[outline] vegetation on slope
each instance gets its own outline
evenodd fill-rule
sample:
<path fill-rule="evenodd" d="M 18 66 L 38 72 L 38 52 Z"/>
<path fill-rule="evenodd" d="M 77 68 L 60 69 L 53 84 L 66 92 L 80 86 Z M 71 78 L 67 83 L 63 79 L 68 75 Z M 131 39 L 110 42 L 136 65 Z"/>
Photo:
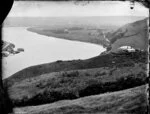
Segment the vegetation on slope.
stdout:
<path fill-rule="evenodd" d="M 80 114 L 78 113 L 87 114 L 102 114 L 100 113 L 107 114 L 145 114 L 148 112 L 147 107 L 148 101 L 147 103 L 146 90 L 146 86 L 144 85 L 142 86 L 141 86 L 125 90 L 117 92 L 107 93 L 99 95 L 95 95 L 77 99 L 75 100 L 65 100 L 56 102 L 49 104 L 42 105 L 36 106 L 32 106 L 17 108 L 15 108 L 15 114 L 19 113 L 17 112 L 22 112 L 26 114 L 69 114 Z"/>
<path fill-rule="evenodd" d="M 44 74 L 50 73 L 52 72 L 67 71 L 72 70 L 85 69 L 94 68 L 109 67 L 111 68 L 115 66 L 116 67 L 118 68 L 128 66 L 133 66 L 134 63 L 137 63 L 142 62 L 146 64 L 147 62 L 147 52 L 143 51 L 140 51 L 138 50 L 134 52 L 130 52 L 122 51 L 124 52 L 113 53 L 103 54 L 96 57 L 85 60 L 81 60 L 63 61 L 58 61 L 51 63 L 43 64 L 35 66 L 32 66 L 22 70 L 18 72 L 4 80 L 4 84 L 8 83 L 7 84 L 7 86 L 11 86 L 12 85 L 16 82 L 29 78 L 38 76 Z"/>
<path fill-rule="evenodd" d="M 142 20 L 127 24 L 121 27 L 117 30 L 111 29 L 101 29 L 97 28 L 93 29 L 85 29 L 81 27 L 80 29 L 72 29 L 63 27 L 55 29 L 51 29 L 48 27 L 49 28 L 36 27 L 28 28 L 29 31 L 38 33 L 39 34 L 61 38 L 69 40 L 75 40 L 80 41 L 93 43 L 102 45 L 112 51 L 116 51 L 119 47 L 124 46 L 130 46 L 136 49 L 147 50 L 148 44 L 148 22 L 147 24 L 148 18 L 147 18 L 143 20 Z M 104 33 L 105 35 L 107 37 L 104 37 Z"/>
<path fill-rule="evenodd" d="M 109 44 L 105 39 L 103 35 L 103 32 L 106 31 L 111 31 L 109 30 L 101 29 L 95 28 L 97 29 L 93 29 L 89 28 L 91 29 L 77 27 L 73 27 L 69 28 L 70 27 L 56 28 L 58 29 L 42 28 L 39 27 L 35 28 L 29 28 L 26 30 L 33 32 L 43 35 L 59 38 L 63 39 L 72 40 L 86 42 L 97 44 L 103 45 L 104 47 L 108 47 L 109 45 Z"/>
<path fill-rule="evenodd" d="M 5 86 L 8 87 L 10 96 L 14 106 L 41 105 L 39 104 L 51 103 L 59 100 L 68 99 L 75 99 L 81 97 L 98 94 L 108 92 L 123 90 L 125 89 L 142 85 L 146 83 L 147 73 L 146 75 L 147 67 L 146 65 L 147 61 L 147 52 L 138 50 L 134 51 L 136 52 L 131 52 L 125 51 L 113 53 L 103 54 L 93 58 L 85 60 L 63 61 L 59 61 L 52 63 L 46 64 L 30 67 L 19 72 L 8 78 L 4 80 Z"/>
<path fill-rule="evenodd" d="M 4 85 L 9 88 L 10 97 L 12 101 L 14 106 L 19 106 L 38 105 L 55 102 L 60 100 L 69 99 L 76 99 L 82 97 L 109 92 L 112 92 L 126 89 L 146 84 L 147 75 L 146 75 L 147 51 L 137 50 L 134 52 L 123 51 L 121 52 L 115 52 L 104 53 L 96 57 L 85 60 L 61 61 L 61 60 L 51 63 L 34 66 L 25 69 L 4 80 Z M 141 42 L 139 41 L 142 40 L 142 44 L 137 48 L 145 49 L 142 47 L 146 40 L 145 30 L 143 30 L 143 24 L 140 26 L 137 26 L 137 22 L 130 25 L 130 24 L 123 27 L 117 31 L 114 35 L 110 40 L 112 44 L 112 49 L 118 49 L 113 47 L 117 41 L 121 41 L 121 39 L 126 39 L 123 37 L 129 37 L 138 44 L 140 44 L 135 41 Z M 103 112 L 106 107 L 110 109 L 112 105 L 111 102 L 105 106 L 105 103 L 103 103 L 104 108 L 100 107 L 96 108 L 88 108 L 77 106 L 69 106 L 52 110 L 49 110 L 49 114 L 54 111 L 58 113 L 63 110 L 65 114 L 66 113 L 70 113 L 71 111 L 75 111 L 72 113 L 78 113 L 77 109 L 82 112 L 89 113 L 98 113 L 99 111 Z M 123 109 L 123 113 L 130 113 L 130 111 L 134 113 L 138 113 L 143 110 L 143 106 L 136 106 L 129 111 Z M 139 99 L 144 102 L 143 95 L 137 96 L 136 95 L 136 99 Z M 136 40 L 137 35 L 138 30 L 141 30 L 140 35 Z M 121 101 L 118 103 L 116 100 L 117 105 L 113 105 L 117 107 L 120 106 Z M 58 31 L 62 34 L 64 34 L 62 31 Z M 123 44 L 119 43 L 119 47 Z M 139 20 L 139 25 L 142 23 Z M 130 102 L 135 102 L 135 99 Z M 115 107 L 114 106 L 113 111 L 115 111 Z M 74 28 L 77 29 L 82 30 L 79 28 Z M 58 32 L 57 30 L 52 32 Z M 125 42 L 123 45 L 127 44 Z M 45 113 L 44 111 L 40 113 Z"/>
<path fill-rule="evenodd" d="M 147 50 L 148 46 L 148 22 L 147 24 L 148 18 L 146 18 L 146 19 L 127 24 L 120 28 L 116 31 L 112 33 L 107 34 L 106 38 L 107 37 L 110 41 L 111 45 L 111 51 L 115 51 L 117 49 L 122 46 L 130 46 L 136 49 Z"/>
<path fill-rule="evenodd" d="M 133 66 L 127 66 L 118 68 L 116 67 L 108 68 L 110 67 L 102 68 L 96 68 L 80 70 L 67 71 L 57 72 L 50 73 L 39 76 L 26 79 L 20 82 L 17 82 L 9 88 L 9 91 L 10 97 L 14 105 L 15 106 L 19 106 L 38 105 L 47 103 L 51 103 L 59 100 L 68 99 L 75 99 L 81 97 L 103 93 L 108 92 L 118 91 L 121 90 L 134 87 L 145 84 L 147 76 L 146 75 L 146 68 L 145 64 L 141 63 L 136 63 L 138 64 L 133 64 Z"/>

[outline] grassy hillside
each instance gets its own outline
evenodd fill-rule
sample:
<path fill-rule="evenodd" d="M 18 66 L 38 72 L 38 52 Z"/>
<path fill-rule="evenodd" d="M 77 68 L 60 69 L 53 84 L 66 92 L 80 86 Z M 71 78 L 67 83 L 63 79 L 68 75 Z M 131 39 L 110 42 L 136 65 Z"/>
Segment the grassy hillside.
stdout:
<path fill-rule="evenodd" d="M 108 39 L 109 38 L 111 46 L 111 51 L 107 51 L 95 57 L 84 60 L 79 60 L 63 61 L 59 60 L 55 62 L 33 66 L 24 69 L 5 79 L 4 80 L 4 86 L 8 88 L 9 95 L 14 107 L 23 107 L 21 108 L 15 108 L 16 112 L 19 111 L 27 112 L 29 114 L 58 114 L 62 113 L 67 114 L 72 113 L 70 114 L 84 113 L 88 114 L 111 113 L 117 114 L 121 113 L 128 114 L 139 114 L 143 113 L 146 109 L 146 99 L 145 86 L 147 78 L 147 58 L 148 54 L 146 50 L 147 46 L 146 25 L 146 20 L 142 20 L 134 23 L 128 24 L 122 27 L 115 32 L 107 34 Z M 97 30 L 93 29 L 88 29 L 77 27 L 72 28 L 52 30 L 47 29 L 36 28 L 36 32 L 40 34 L 49 35 L 56 35 L 62 38 L 74 40 L 78 40 L 79 39 L 85 42 L 90 42 L 95 43 L 97 34 Z M 130 45 L 135 48 L 140 48 L 141 50 L 136 49 L 135 52 L 121 51 L 116 49 L 124 45 Z M 35 32 L 33 28 L 27 29 Z M 90 30 L 90 34 L 88 34 L 87 38 L 85 37 Z M 103 31 L 99 30 L 98 35 L 102 32 Z M 104 44 L 105 41 L 101 42 Z M 69 36 L 64 36 L 67 34 Z M 102 39 L 100 37 L 99 41 Z M 64 100 L 66 101 L 59 101 Z"/>
<path fill-rule="evenodd" d="M 66 99 L 75 99 L 86 96 L 98 94 L 108 92 L 110 92 L 122 90 L 134 87 L 145 84 L 146 82 L 146 73 L 144 69 L 139 67 L 139 66 L 143 65 L 141 64 L 139 65 L 135 65 L 135 67 L 126 67 L 122 69 L 114 69 L 116 68 L 108 69 L 103 69 L 105 68 L 97 69 L 91 69 L 72 71 L 55 73 L 42 75 L 35 78 L 30 78 L 14 84 L 14 85 L 9 88 L 9 91 L 10 97 L 15 107 L 16 106 L 22 106 L 37 105 L 41 104 L 50 103 L 61 100 Z"/>
<path fill-rule="evenodd" d="M 88 16 L 84 17 L 7 17 L 4 22 L 4 26 L 7 27 L 7 26 L 16 27 L 41 27 L 43 28 L 47 27 L 51 28 L 68 27 L 76 27 L 74 26 L 81 27 L 99 28 L 107 27 L 107 28 L 120 26 L 127 23 L 136 21 L 137 20 L 143 19 L 145 17 L 137 16 Z"/>
<path fill-rule="evenodd" d="M 103 31 L 110 31 L 113 29 L 106 29 L 92 28 L 84 27 L 86 28 L 80 27 L 67 27 L 55 28 L 47 27 L 49 28 L 43 27 L 44 28 L 38 27 L 40 28 L 37 27 L 33 28 L 28 28 L 27 30 L 43 35 L 59 38 L 64 39 L 78 41 L 86 42 L 102 45 L 105 47 L 107 47 L 109 45 L 108 42 L 106 42 L 103 36 Z"/>
<path fill-rule="evenodd" d="M 9 93 L 14 105 L 18 106 L 37 105 L 47 103 L 49 103 L 64 99 L 75 99 L 81 97 L 102 93 L 116 91 L 138 86 L 146 83 L 146 69 L 147 71 L 146 64 L 146 55 L 144 55 L 144 52 L 138 51 L 137 52 L 133 52 L 111 53 L 86 60 L 75 61 L 67 62 L 60 61 L 53 63 L 28 68 L 17 73 L 10 77 L 5 80 L 5 87 L 7 83 L 9 92 Z"/>
<path fill-rule="evenodd" d="M 115 51 L 117 49 L 122 46 L 132 46 L 134 48 L 138 49 L 147 50 L 148 48 L 148 26 L 147 22 L 148 18 L 146 18 L 146 19 L 134 22 L 135 23 L 130 23 L 118 29 L 118 30 L 113 33 L 107 34 L 108 39 L 110 40 L 111 46 L 112 47 L 111 51 Z"/>
<path fill-rule="evenodd" d="M 75 40 L 80 41 L 93 43 L 102 45 L 105 47 L 109 48 L 111 47 L 110 51 L 116 51 L 119 47 L 124 46 L 131 46 L 134 48 L 138 49 L 147 50 L 148 46 L 148 23 L 147 25 L 148 18 L 142 20 L 133 22 L 125 25 L 116 30 L 114 30 L 118 27 L 112 27 L 110 23 L 110 26 L 105 27 L 101 24 L 97 27 L 90 29 L 92 28 L 84 27 L 84 29 L 81 25 L 79 28 L 81 29 L 72 29 L 71 30 L 72 26 L 64 27 L 66 26 L 60 27 L 38 27 L 34 27 L 28 28 L 29 31 L 38 33 L 39 34 L 61 38 L 71 40 Z M 106 34 L 106 38 L 110 41 L 109 43 L 104 37 L 104 32 Z M 108 24 L 109 23 L 105 24 L 108 25 Z M 68 31 L 65 31 L 66 30 Z"/>
<path fill-rule="evenodd" d="M 129 52 L 124 51 L 126 52 L 113 53 L 103 54 L 96 57 L 85 60 L 81 60 L 63 61 L 58 61 L 51 63 L 43 64 L 35 66 L 32 66 L 24 69 L 5 79 L 4 82 L 5 84 L 7 81 L 7 86 L 11 86 L 12 85 L 16 82 L 29 78 L 38 76 L 44 74 L 50 73 L 52 72 L 67 71 L 72 70 L 85 69 L 94 68 L 109 67 L 111 68 L 115 66 L 115 67 L 120 68 L 118 67 L 132 66 L 135 64 L 133 63 L 138 63 L 140 62 L 147 63 L 147 52 L 143 51 Z"/>
<path fill-rule="evenodd" d="M 49 104 L 42 105 L 36 106 L 32 106 L 17 108 L 14 109 L 15 114 L 22 112 L 25 114 L 68 114 L 80 114 L 78 113 L 87 114 L 146 114 L 147 110 L 147 102 L 148 104 L 146 97 L 146 86 L 144 85 L 142 86 L 141 86 L 125 90 L 117 92 L 108 93 L 97 95 L 90 96 L 73 100 L 64 100 Z"/>

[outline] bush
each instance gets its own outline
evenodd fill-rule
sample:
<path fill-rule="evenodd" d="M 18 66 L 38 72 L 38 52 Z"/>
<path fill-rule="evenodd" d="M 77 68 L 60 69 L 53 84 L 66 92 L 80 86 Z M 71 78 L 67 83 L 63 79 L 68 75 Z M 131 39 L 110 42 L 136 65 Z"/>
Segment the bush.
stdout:
<path fill-rule="evenodd" d="M 69 73 L 65 72 L 61 75 L 64 77 L 78 77 L 79 76 L 79 72 L 78 71 L 74 71 Z"/>
<path fill-rule="evenodd" d="M 95 75 L 95 77 L 106 75 L 106 72 L 100 72 L 102 73 L 97 72 Z"/>
<path fill-rule="evenodd" d="M 64 61 L 61 60 L 57 60 L 56 63 L 60 63 Z"/>
<path fill-rule="evenodd" d="M 20 107 L 18 106 L 23 106 L 38 105 L 43 104 L 50 103 L 61 100 L 66 99 L 73 99 L 77 98 L 76 95 L 75 95 L 72 93 L 62 93 L 58 91 L 44 91 L 43 93 L 39 93 L 33 97 L 29 99 L 26 97 L 25 97 L 21 100 L 14 100 L 14 105 Z"/>
<path fill-rule="evenodd" d="M 98 94 L 102 93 L 109 92 L 117 91 L 130 88 L 142 85 L 146 83 L 146 77 L 144 78 L 143 76 L 142 79 L 138 77 L 136 77 L 133 75 L 128 75 L 130 76 L 119 78 L 117 81 L 113 82 L 97 83 L 90 85 L 83 89 L 79 91 L 79 96 L 82 97 L 92 95 Z"/>

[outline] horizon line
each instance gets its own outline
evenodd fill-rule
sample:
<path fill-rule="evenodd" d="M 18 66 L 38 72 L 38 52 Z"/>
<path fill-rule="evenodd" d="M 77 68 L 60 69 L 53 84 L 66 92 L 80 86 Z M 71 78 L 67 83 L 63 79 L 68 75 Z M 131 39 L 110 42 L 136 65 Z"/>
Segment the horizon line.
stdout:
<path fill-rule="evenodd" d="M 147 16 L 142 16 L 136 15 L 138 16 L 126 15 L 118 15 L 114 16 L 116 15 L 108 16 L 110 15 L 106 16 L 105 15 L 103 16 L 8 16 L 5 18 L 14 17 L 23 17 L 21 18 L 25 17 L 29 17 L 33 18 L 31 17 L 35 18 L 33 17 L 38 18 L 36 17 L 42 18 L 40 17 L 47 18 L 54 18 L 59 17 L 59 18 L 63 17 L 61 18 L 66 17 L 149 17 Z"/>

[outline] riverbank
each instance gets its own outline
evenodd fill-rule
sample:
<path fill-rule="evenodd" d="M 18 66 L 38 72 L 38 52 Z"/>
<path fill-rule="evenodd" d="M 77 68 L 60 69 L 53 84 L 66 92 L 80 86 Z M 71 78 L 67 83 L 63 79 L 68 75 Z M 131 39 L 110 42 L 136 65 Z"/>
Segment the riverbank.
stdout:
<path fill-rule="evenodd" d="M 66 28 L 62 27 L 57 29 L 47 28 L 49 27 L 43 28 L 39 27 L 35 28 L 34 27 L 32 28 L 27 28 L 28 31 L 37 33 L 37 34 L 49 36 L 58 38 L 63 39 L 71 40 L 75 41 L 79 41 L 84 42 L 91 43 L 99 45 L 101 45 L 105 48 L 109 47 L 109 43 L 105 38 L 103 33 L 104 31 L 107 32 L 112 30 L 100 29 L 88 29 L 75 27 L 70 28 Z"/>
<path fill-rule="evenodd" d="M 131 46 L 131 47 L 136 49 L 147 50 L 148 44 L 148 18 L 144 18 L 146 19 L 135 21 L 136 22 L 126 24 L 118 28 L 117 30 L 112 28 L 110 30 L 109 28 L 105 29 L 96 28 L 92 29 L 88 28 L 87 29 L 82 27 L 62 27 L 55 29 L 57 28 L 43 27 L 33 27 L 27 28 L 27 30 L 33 32 L 43 35 L 48 36 L 52 36 L 57 38 L 71 40 L 76 41 L 87 42 L 96 44 L 101 45 L 108 51 L 115 51 L 119 48 L 123 46 Z"/>
<path fill-rule="evenodd" d="M 13 42 L 16 46 L 17 47 L 23 47 L 25 51 L 22 53 L 17 54 L 13 56 L 7 56 L 9 57 L 3 59 L 4 72 L 3 77 L 6 78 L 12 75 L 21 70 L 31 66 L 47 63 L 53 62 L 59 60 L 68 60 L 87 59 L 98 55 L 106 49 L 99 45 L 91 44 L 83 42 L 75 41 L 71 41 L 63 39 L 53 38 L 55 37 L 49 37 L 32 32 L 27 31 L 25 27 L 4 27 L 3 30 L 3 36 L 5 40 L 9 42 Z M 15 68 L 14 66 L 15 63 Z"/>

